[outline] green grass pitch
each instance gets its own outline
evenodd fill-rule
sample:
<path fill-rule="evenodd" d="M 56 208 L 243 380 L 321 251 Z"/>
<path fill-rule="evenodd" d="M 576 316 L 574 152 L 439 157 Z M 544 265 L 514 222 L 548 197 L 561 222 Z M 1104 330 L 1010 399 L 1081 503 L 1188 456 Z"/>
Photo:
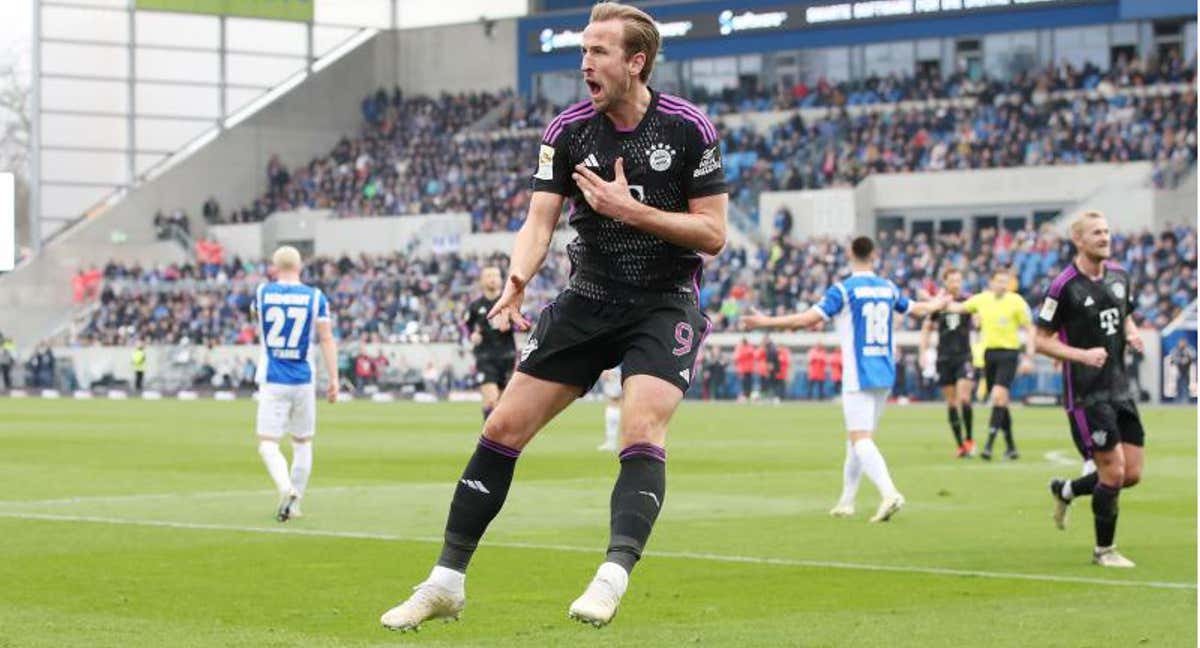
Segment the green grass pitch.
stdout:
<path fill-rule="evenodd" d="M 954 460 L 942 407 L 889 407 L 878 440 L 909 505 L 892 523 L 868 525 L 878 495 L 864 478 L 855 519 L 833 520 L 826 513 L 839 493 L 844 447 L 840 407 L 684 404 L 671 426 L 665 507 L 615 623 L 600 631 L 568 621 L 565 609 L 591 578 L 606 542 L 609 494 L 617 463 L 596 449 L 604 423 L 600 404 L 579 403 L 559 418 L 524 452 L 507 505 L 483 542 L 468 579 L 468 606 L 459 624 L 431 623 L 414 636 L 388 633 L 377 619 L 426 575 L 436 555 L 450 494 L 479 433 L 478 409 L 471 405 L 352 403 L 320 407 L 314 472 L 303 518 L 281 526 L 272 520 L 275 498 L 254 446 L 252 403 L 3 400 L 0 411 L 0 646 L 681 646 L 1196 646 L 1196 409 L 1146 407 L 1147 461 L 1143 483 L 1122 496 L 1118 544 L 1139 567 L 1124 572 L 1090 566 L 1091 518 L 1088 501 L 1077 502 L 1065 533 L 1052 528 L 1048 477 L 1079 473 L 1060 409 L 1014 409 L 1020 462 Z M 985 423 L 988 409 L 980 406 L 974 419 Z"/>

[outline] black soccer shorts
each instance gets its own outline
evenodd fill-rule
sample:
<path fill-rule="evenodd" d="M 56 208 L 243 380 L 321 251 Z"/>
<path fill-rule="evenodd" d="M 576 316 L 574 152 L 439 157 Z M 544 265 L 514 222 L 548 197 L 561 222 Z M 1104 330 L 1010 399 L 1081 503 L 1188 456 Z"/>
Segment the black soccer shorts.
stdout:
<path fill-rule="evenodd" d="M 939 358 L 936 364 L 936 368 L 938 376 L 938 385 L 942 387 L 953 386 L 960 380 L 975 380 L 975 369 L 970 355 L 966 355 L 944 359 Z"/>
<path fill-rule="evenodd" d="M 1018 350 L 1004 349 L 990 349 L 985 352 L 985 378 L 989 392 L 995 385 L 1010 388 L 1015 378 L 1018 369 L 1019 355 Z"/>
<path fill-rule="evenodd" d="M 1072 434 L 1072 439 L 1084 460 L 1091 458 L 1094 451 L 1108 451 L 1114 449 L 1118 443 L 1126 443 L 1139 447 L 1144 446 L 1145 433 L 1136 404 L 1132 399 L 1093 403 L 1067 410 Z"/>
<path fill-rule="evenodd" d="M 515 368 L 516 359 L 515 355 L 498 356 L 490 354 L 486 355 L 476 355 L 477 380 L 480 385 L 489 384 L 495 384 L 502 390 L 506 387 Z"/>
<path fill-rule="evenodd" d="M 621 365 L 622 379 L 639 374 L 650 375 L 669 382 L 686 392 L 698 369 L 699 352 L 711 324 L 701 311 L 683 295 L 679 297 L 655 297 L 642 303 L 614 304 L 592 300 L 567 289 L 543 310 L 529 339 L 522 350 L 517 371 L 545 380 L 578 386 L 583 394 L 588 392 L 604 370 Z"/>

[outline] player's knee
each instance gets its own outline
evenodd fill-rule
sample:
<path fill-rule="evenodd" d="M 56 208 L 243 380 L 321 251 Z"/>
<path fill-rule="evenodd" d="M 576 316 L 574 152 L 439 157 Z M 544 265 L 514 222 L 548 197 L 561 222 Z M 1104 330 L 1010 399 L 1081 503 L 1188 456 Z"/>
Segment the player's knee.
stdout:
<path fill-rule="evenodd" d="M 260 455 L 264 457 L 279 452 L 279 440 L 265 437 L 259 437 L 258 451 Z"/>
<path fill-rule="evenodd" d="M 665 439 L 666 425 L 654 418 L 643 415 L 625 416 L 622 421 L 622 441 L 627 445 L 642 443 L 661 445 Z"/>
<path fill-rule="evenodd" d="M 1123 476 L 1122 485 L 1123 488 L 1129 488 L 1139 484 L 1142 476 L 1140 468 L 1131 468 L 1127 467 L 1124 472 Z"/>
<path fill-rule="evenodd" d="M 483 436 L 488 439 L 509 447 L 519 448 L 524 446 L 524 430 L 510 414 L 508 410 L 497 410 L 492 412 L 484 423 Z"/>

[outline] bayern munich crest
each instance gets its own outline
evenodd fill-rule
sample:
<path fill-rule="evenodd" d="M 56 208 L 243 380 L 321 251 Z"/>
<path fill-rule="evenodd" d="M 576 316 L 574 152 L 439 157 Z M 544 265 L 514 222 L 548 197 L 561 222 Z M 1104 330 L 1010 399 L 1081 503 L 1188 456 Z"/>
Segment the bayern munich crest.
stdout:
<path fill-rule="evenodd" d="M 1125 297 L 1125 288 L 1124 284 L 1120 283 L 1114 283 L 1111 287 L 1112 292 L 1115 297 L 1119 300 L 1123 300 Z"/>
<path fill-rule="evenodd" d="M 650 167 L 655 171 L 661 172 L 667 170 L 670 166 L 676 151 L 669 145 L 660 143 L 652 146 L 647 152 Z"/>

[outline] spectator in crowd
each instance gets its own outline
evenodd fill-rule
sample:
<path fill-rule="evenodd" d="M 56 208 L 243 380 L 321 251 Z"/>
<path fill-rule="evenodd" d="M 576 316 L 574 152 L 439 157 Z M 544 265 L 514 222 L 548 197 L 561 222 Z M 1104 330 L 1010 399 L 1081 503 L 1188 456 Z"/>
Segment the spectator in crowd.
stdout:
<path fill-rule="evenodd" d="M 94 299 L 98 294 L 100 284 L 102 280 L 102 273 L 98 268 L 93 267 L 81 270 L 74 275 L 71 280 L 72 286 L 73 299 L 76 304 L 80 304 Z"/>
<path fill-rule="evenodd" d="M 356 389 L 361 390 L 366 386 L 374 384 L 375 374 L 375 366 L 373 361 L 363 348 L 355 358 L 355 366 L 354 373 Z"/>
<path fill-rule="evenodd" d="M 778 376 L 780 372 L 780 364 L 781 360 L 780 355 L 779 348 L 768 335 L 764 337 L 763 347 L 765 352 L 766 372 L 763 378 L 763 385 L 762 390 L 764 398 L 770 398 L 776 401 L 780 400 L 777 382 Z"/>
<path fill-rule="evenodd" d="M 840 396 L 842 388 L 842 379 L 843 361 L 841 351 L 834 351 L 828 355 L 829 361 L 831 379 L 833 383 L 833 391 L 832 396 Z"/>
<path fill-rule="evenodd" d="M 140 393 L 143 390 L 146 367 L 147 356 L 144 343 L 139 342 L 131 355 L 131 365 L 135 379 L 135 390 Z"/>
<path fill-rule="evenodd" d="M 32 387 L 49 389 L 55 387 L 55 381 L 57 361 L 50 346 L 42 343 L 26 365 L 27 375 L 32 377 Z"/>
<path fill-rule="evenodd" d="M 753 359 L 754 363 L 754 373 L 757 378 L 757 383 L 756 398 L 769 398 L 770 390 L 769 380 L 770 374 L 767 356 L 767 344 L 770 338 L 765 336 L 763 342 L 754 349 Z"/>
<path fill-rule="evenodd" d="M 201 269 L 202 276 L 207 279 L 216 277 L 221 269 L 224 261 L 224 246 L 214 238 L 201 238 L 195 242 L 195 253 Z"/>
<path fill-rule="evenodd" d="M 385 381 L 387 370 L 389 366 L 389 361 L 380 347 L 371 359 L 372 367 L 372 373 L 375 379 L 376 384 L 382 386 Z"/>
<path fill-rule="evenodd" d="M 1179 402 L 1188 402 L 1191 397 L 1191 382 L 1192 368 L 1195 363 L 1197 355 L 1184 336 L 1180 336 L 1175 347 L 1170 352 L 1169 359 L 1176 373 L 1176 397 Z"/>
<path fill-rule="evenodd" d="M 791 373 L 791 354 L 789 348 L 785 345 L 777 345 L 778 361 L 777 371 L 775 375 L 775 382 L 776 392 L 775 396 L 777 401 L 785 400 L 787 397 L 787 388 L 790 381 Z"/>
<path fill-rule="evenodd" d="M 808 399 L 813 400 L 821 400 L 825 398 L 824 389 L 826 378 L 827 353 L 822 344 L 819 343 L 810 348 L 808 355 Z"/>
<path fill-rule="evenodd" d="M 755 348 L 747 338 L 742 338 L 734 353 L 735 368 L 741 387 L 741 392 L 738 398 L 739 402 L 746 402 L 752 395 L 755 366 Z"/>
<path fill-rule="evenodd" d="M 222 222 L 220 206 L 215 197 L 211 196 L 203 203 L 202 210 L 202 214 L 206 223 L 210 225 L 220 224 Z"/>
<path fill-rule="evenodd" d="M 774 234 L 775 238 L 787 238 L 791 236 L 792 231 L 794 224 L 794 220 L 791 211 L 785 206 L 778 208 L 774 217 Z"/>
<path fill-rule="evenodd" d="M 7 338 L 0 332 L 0 378 L 2 378 L 5 391 L 12 390 L 12 370 L 16 363 L 16 348 L 15 343 L 11 338 Z"/>
<path fill-rule="evenodd" d="M 703 400 L 722 399 L 726 397 L 725 391 L 726 367 L 730 361 L 729 355 L 722 351 L 711 349 L 705 352 L 703 356 L 702 367 L 704 378 L 702 396 Z"/>
<path fill-rule="evenodd" d="M 256 384 L 256 378 L 257 368 L 253 359 L 248 356 L 243 360 L 241 364 L 239 384 L 239 389 L 253 389 Z"/>

